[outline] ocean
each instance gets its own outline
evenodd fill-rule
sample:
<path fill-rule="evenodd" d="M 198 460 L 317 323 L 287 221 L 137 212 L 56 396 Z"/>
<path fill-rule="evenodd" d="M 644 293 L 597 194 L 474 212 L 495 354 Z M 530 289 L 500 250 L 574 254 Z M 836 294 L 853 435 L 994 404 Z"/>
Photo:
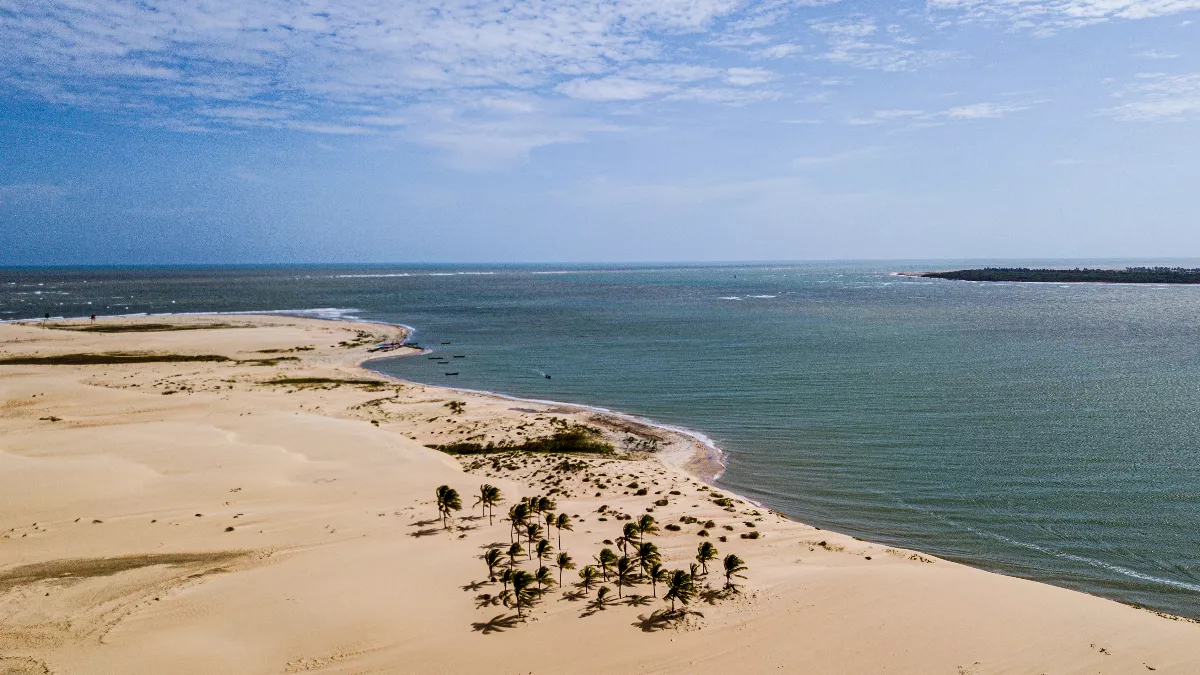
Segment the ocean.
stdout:
<path fill-rule="evenodd" d="M 727 454 L 720 485 L 805 522 L 872 540 L 912 548 L 986 569 L 1063 586 L 1174 614 L 1200 619 L 1200 287 L 971 283 L 895 276 L 896 271 L 981 266 L 981 261 L 862 262 L 665 265 L 407 265 L 0 269 L 0 319 L 147 313 L 285 311 L 404 324 L 415 328 L 415 341 L 456 358 L 453 378 L 431 359 L 405 358 L 375 362 L 373 368 L 405 379 L 613 409 L 707 435 Z M 1006 265 L 1124 265 L 1149 261 L 988 261 Z"/>

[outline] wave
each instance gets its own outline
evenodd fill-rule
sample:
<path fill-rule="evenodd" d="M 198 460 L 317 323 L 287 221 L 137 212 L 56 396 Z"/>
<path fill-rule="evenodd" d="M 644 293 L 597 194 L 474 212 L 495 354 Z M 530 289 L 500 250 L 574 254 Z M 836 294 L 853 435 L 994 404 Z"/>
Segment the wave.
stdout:
<path fill-rule="evenodd" d="M 359 274 L 346 274 L 334 275 L 330 278 L 352 279 L 361 278 L 393 278 L 427 276 L 482 276 L 495 275 L 497 272 L 485 271 L 462 271 L 458 272 L 439 272 L 417 273 L 381 273 Z"/>
<path fill-rule="evenodd" d="M 960 526 L 965 530 L 982 537 L 994 539 L 1008 544 L 1054 557 L 1069 560 L 1116 573 L 1127 577 L 1173 587 L 1196 591 L 1200 591 L 1200 584 L 1193 583 L 1156 576 L 1111 563 L 1084 556 L 1058 551 L 1046 546 L 1014 539 L 1001 534 L 967 526 Z"/>
<path fill-rule="evenodd" d="M 718 299 L 723 300 L 742 300 L 742 298 L 737 296 L 723 296 L 718 298 Z"/>
<path fill-rule="evenodd" d="M 779 297 L 775 295 L 752 295 L 747 297 L 751 298 L 762 299 L 773 299 Z"/>

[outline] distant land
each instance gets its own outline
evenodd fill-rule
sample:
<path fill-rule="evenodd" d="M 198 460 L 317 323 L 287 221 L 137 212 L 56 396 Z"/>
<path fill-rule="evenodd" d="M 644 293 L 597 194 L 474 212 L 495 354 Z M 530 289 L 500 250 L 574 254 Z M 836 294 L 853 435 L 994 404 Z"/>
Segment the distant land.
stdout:
<path fill-rule="evenodd" d="M 938 272 L 925 272 L 909 275 L 929 278 L 974 281 L 1005 282 L 1105 283 L 1174 284 L 1200 284 L 1200 269 L 1157 267 L 1131 267 L 1124 269 L 1099 269 L 1085 268 L 1063 269 L 997 268 L 970 269 Z"/>

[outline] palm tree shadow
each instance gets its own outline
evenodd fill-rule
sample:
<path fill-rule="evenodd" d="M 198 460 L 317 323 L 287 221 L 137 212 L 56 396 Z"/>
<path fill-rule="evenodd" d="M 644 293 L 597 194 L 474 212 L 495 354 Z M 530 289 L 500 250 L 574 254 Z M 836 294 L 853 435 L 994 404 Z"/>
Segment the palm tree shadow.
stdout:
<path fill-rule="evenodd" d="M 593 599 L 588 605 L 587 608 L 580 616 L 580 618 L 590 617 L 599 611 L 603 611 L 607 609 L 607 601 L 602 602 L 602 601 Z"/>
<path fill-rule="evenodd" d="M 470 531 L 478 529 L 478 526 L 473 525 L 469 525 L 465 526 L 459 525 L 455 529 L 461 532 Z"/>
<path fill-rule="evenodd" d="M 560 600 L 565 600 L 575 602 L 583 600 L 588 597 L 588 593 L 583 590 L 578 590 L 576 591 L 564 592 Z"/>
<path fill-rule="evenodd" d="M 429 520 L 418 521 L 411 524 L 412 527 L 425 527 L 440 522 L 440 518 L 427 519 Z"/>
<path fill-rule="evenodd" d="M 649 615 L 639 615 L 637 620 L 632 625 L 639 627 L 642 631 L 648 633 L 662 631 L 672 626 L 673 622 L 677 617 L 669 610 L 665 609 L 660 609 L 653 612 Z"/>
<path fill-rule="evenodd" d="M 699 594 L 699 598 L 711 605 L 715 605 L 718 600 L 724 600 L 727 596 L 727 592 L 723 590 L 709 588 Z"/>
<path fill-rule="evenodd" d="M 510 615 L 500 614 L 485 622 L 473 622 L 472 627 L 474 631 L 482 633 L 486 635 L 494 633 L 504 632 L 505 630 L 513 628 L 522 620 L 516 614 Z"/>
<path fill-rule="evenodd" d="M 419 538 L 423 537 L 432 536 L 442 532 L 442 530 L 438 528 L 425 528 L 409 534 L 411 536 L 415 538 Z"/>
<path fill-rule="evenodd" d="M 500 604 L 501 599 L 500 597 L 485 593 L 475 597 L 477 604 L 475 609 L 481 609 L 490 606 L 494 606 Z"/>
<path fill-rule="evenodd" d="M 486 581 L 480 580 L 482 581 L 474 581 L 461 587 L 464 592 L 477 591 L 485 587 L 489 583 Z"/>
<path fill-rule="evenodd" d="M 510 546 L 510 542 L 494 542 L 479 546 L 480 550 L 485 550 L 495 548 L 506 549 Z"/>
<path fill-rule="evenodd" d="M 625 603 L 631 606 L 646 606 L 651 604 L 653 600 L 653 597 L 636 594 L 631 594 L 630 596 L 626 596 Z"/>

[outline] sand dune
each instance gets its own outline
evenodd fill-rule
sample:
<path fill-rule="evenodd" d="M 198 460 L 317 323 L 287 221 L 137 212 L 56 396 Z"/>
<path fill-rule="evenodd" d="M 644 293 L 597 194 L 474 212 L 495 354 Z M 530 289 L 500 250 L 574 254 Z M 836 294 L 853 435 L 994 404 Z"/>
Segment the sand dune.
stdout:
<path fill-rule="evenodd" d="M 390 382 L 358 367 L 371 343 L 396 337 L 387 327 L 274 316 L 108 319 L 118 332 L 94 332 L 9 324 L 0 327 L 0 673 L 115 674 L 142 673 L 687 673 L 701 671 L 827 673 L 1200 673 L 1200 626 L 1067 590 L 980 571 L 922 554 L 880 546 L 793 522 L 702 482 L 682 469 L 700 449 L 691 438 L 605 419 L 590 412 Z M 686 619 L 664 624 L 654 617 L 665 605 L 644 582 L 601 610 L 571 584 L 579 579 L 568 570 L 566 588 L 547 591 L 522 622 L 496 598 L 502 586 L 489 582 L 481 553 L 511 540 L 507 522 L 489 523 L 470 505 L 481 482 L 498 485 L 508 500 L 549 493 L 576 522 L 561 542 L 580 567 L 622 533 L 616 514 L 643 515 L 680 527 L 653 535 L 668 568 L 688 568 L 704 528 L 721 553 L 737 553 L 750 567 L 742 593 L 694 602 Z M 576 458 L 565 468 L 559 455 L 454 458 L 424 446 L 458 440 L 519 441 L 549 434 L 564 423 L 603 427 L 618 456 Z M 450 529 L 443 529 L 432 500 L 441 483 L 458 489 L 466 502 Z M 28 357 L 137 353 L 141 362 L 60 365 Z M 219 355 L 228 361 L 154 360 L 165 355 Z M 128 330 L 139 322 L 156 325 L 149 331 Z"/>

